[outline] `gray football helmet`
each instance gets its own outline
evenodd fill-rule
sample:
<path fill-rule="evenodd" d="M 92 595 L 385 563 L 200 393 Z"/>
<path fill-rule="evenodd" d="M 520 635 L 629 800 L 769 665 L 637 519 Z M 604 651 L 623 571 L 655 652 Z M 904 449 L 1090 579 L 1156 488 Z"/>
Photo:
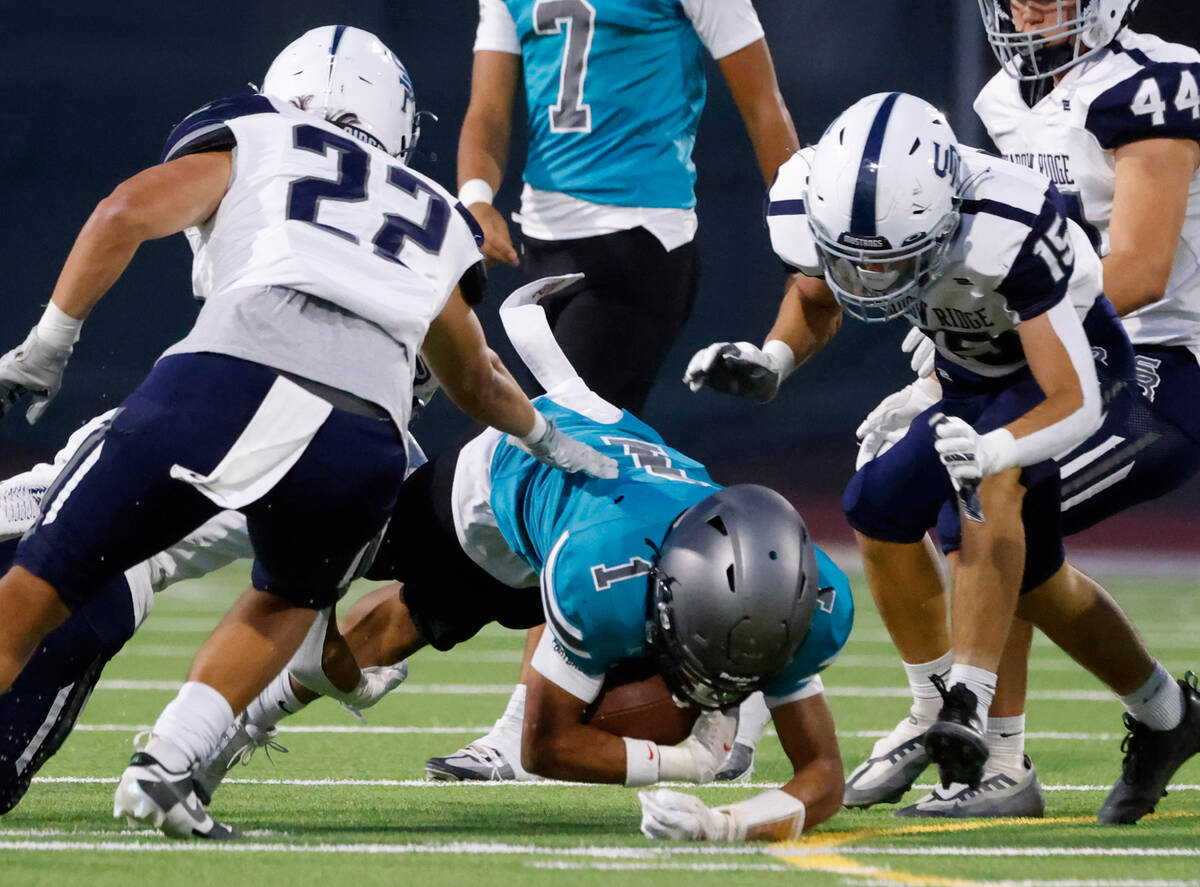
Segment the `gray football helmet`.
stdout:
<path fill-rule="evenodd" d="M 819 590 L 818 568 L 815 550 L 804 521 L 787 500 L 769 488 L 747 484 L 728 487 L 689 508 L 673 522 L 657 552 L 650 575 L 647 640 L 663 677 L 679 704 L 695 704 L 708 710 L 734 706 L 785 668 L 809 632 Z"/>

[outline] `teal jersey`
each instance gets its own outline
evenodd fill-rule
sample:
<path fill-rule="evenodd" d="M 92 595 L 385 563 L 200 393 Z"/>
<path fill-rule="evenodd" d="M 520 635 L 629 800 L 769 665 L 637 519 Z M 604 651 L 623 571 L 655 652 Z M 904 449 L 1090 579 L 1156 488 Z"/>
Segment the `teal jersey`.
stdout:
<path fill-rule="evenodd" d="M 523 179 L 533 187 L 607 205 L 689 209 L 695 206 L 693 148 L 706 93 L 702 42 L 678 0 L 504 0 L 517 27 L 521 47 L 528 112 L 529 147 Z"/>
<path fill-rule="evenodd" d="M 561 651 L 574 666 L 590 675 L 601 675 L 619 661 L 647 655 L 646 626 L 649 575 L 656 546 L 662 542 L 671 523 L 685 509 L 720 490 L 703 465 L 667 446 L 654 430 L 626 411 L 617 423 L 605 424 L 588 418 L 543 397 L 536 405 L 565 432 L 618 460 L 619 477 L 605 480 L 552 470 L 503 439 L 493 455 L 491 504 L 500 530 L 511 549 L 540 574 L 545 618 Z M 848 582 L 841 570 L 818 548 L 821 593 L 810 633 L 787 668 L 763 689 L 769 697 L 784 698 L 802 689 L 843 647 L 853 624 L 854 605 Z"/>

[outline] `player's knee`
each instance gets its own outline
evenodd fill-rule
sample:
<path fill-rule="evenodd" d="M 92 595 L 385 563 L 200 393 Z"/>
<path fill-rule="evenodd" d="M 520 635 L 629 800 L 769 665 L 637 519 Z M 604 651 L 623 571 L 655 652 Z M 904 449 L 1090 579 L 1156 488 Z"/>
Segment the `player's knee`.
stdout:
<path fill-rule="evenodd" d="M 1021 468 L 1012 468 L 986 477 L 982 480 L 979 490 L 980 499 L 985 511 L 989 510 L 1019 515 L 1023 505 L 1026 489 L 1022 480 Z"/>

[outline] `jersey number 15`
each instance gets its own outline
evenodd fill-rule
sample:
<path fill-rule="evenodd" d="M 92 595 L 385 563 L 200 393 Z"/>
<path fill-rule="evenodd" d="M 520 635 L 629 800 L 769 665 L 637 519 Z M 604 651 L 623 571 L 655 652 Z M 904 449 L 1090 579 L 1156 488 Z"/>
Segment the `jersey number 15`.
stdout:
<path fill-rule="evenodd" d="M 327 156 L 332 149 L 338 157 L 337 179 L 305 176 L 291 182 L 287 202 L 287 219 L 307 223 L 356 244 L 361 240 L 356 234 L 317 220 L 321 201 L 361 202 L 367 200 L 367 183 L 372 161 L 371 155 L 352 139 L 308 124 L 300 124 L 293 128 L 293 145 L 297 149 Z M 407 239 L 428 253 L 438 254 L 444 242 L 450 218 L 450 208 L 446 200 L 401 166 L 387 165 L 386 183 L 416 198 L 423 191 L 428 197 L 425 219 L 420 221 L 397 214 L 383 213 L 382 223 L 371 239 L 375 254 L 383 259 L 403 264 L 399 256 Z"/>

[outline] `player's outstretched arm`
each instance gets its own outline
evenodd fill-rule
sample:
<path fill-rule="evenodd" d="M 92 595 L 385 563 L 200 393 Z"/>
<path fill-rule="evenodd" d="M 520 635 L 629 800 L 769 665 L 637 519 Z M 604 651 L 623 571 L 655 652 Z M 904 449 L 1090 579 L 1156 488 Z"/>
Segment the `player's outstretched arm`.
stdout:
<path fill-rule="evenodd" d="M 693 795 L 667 790 L 639 793 L 642 809 L 642 831 L 647 837 L 669 840 L 739 841 L 750 840 L 795 840 L 805 831 L 832 817 L 840 808 L 844 784 L 842 766 L 832 715 L 822 693 L 774 708 L 772 715 L 782 745 L 794 768 L 794 777 L 780 789 L 769 790 L 737 803 L 711 808 Z"/>
<path fill-rule="evenodd" d="M 499 358 L 488 346 L 478 320 L 456 287 L 450 298 L 430 327 L 422 348 L 425 360 L 455 405 L 474 419 L 512 435 L 520 446 L 540 461 L 569 472 L 583 471 L 596 477 L 615 478 L 618 468 L 614 460 L 558 431 L 554 423 L 535 409 Z"/>
<path fill-rule="evenodd" d="M 81 231 L 65 263 L 43 317 L 21 345 L 0 358 L 0 415 L 26 393 L 33 398 L 26 419 L 35 423 L 61 387 L 61 381 L 84 319 L 123 272 L 142 242 L 170 235 L 205 220 L 215 211 L 228 186 L 232 155 L 221 152 L 190 156 L 152 167 L 124 182 L 96 207 Z"/>
<path fill-rule="evenodd" d="M 506 220 L 492 205 L 492 200 L 502 181 L 507 161 L 511 132 L 513 103 L 521 69 L 521 57 L 507 52 L 480 50 L 474 54 L 470 102 L 460 133 L 458 149 L 458 178 L 461 200 L 483 229 L 485 240 L 482 251 L 488 264 L 500 262 L 515 266 L 519 263 Z"/>
<path fill-rule="evenodd" d="M 798 366 L 818 351 L 835 335 L 841 324 L 842 312 L 828 287 L 822 279 L 796 274 L 790 279 L 775 322 L 761 350 L 749 343 L 717 342 L 694 354 L 682 380 L 695 392 L 706 386 L 718 391 L 764 402 L 773 398 L 782 382 Z"/>
<path fill-rule="evenodd" d="M 750 138 L 765 182 L 770 184 L 781 164 L 799 149 L 799 141 L 790 115 L 781 95 L 772 59 L 765 39 L 760 39 L 718 60 L 719 65 L 740 113 Z"/>
<path fill-rule="evenodd" d="M 1174 262 L 1187 209 L 1191 179 L 1200 163 L 1200 143 L 1183 139 L 1148 139 L 1127 144 L 1115 152 L 1115 187 L 1109 231 L 1110 253 L 1102 259 L 1105 293 L 1121 316 L 1159 300 L 1164 295 Z"/>

